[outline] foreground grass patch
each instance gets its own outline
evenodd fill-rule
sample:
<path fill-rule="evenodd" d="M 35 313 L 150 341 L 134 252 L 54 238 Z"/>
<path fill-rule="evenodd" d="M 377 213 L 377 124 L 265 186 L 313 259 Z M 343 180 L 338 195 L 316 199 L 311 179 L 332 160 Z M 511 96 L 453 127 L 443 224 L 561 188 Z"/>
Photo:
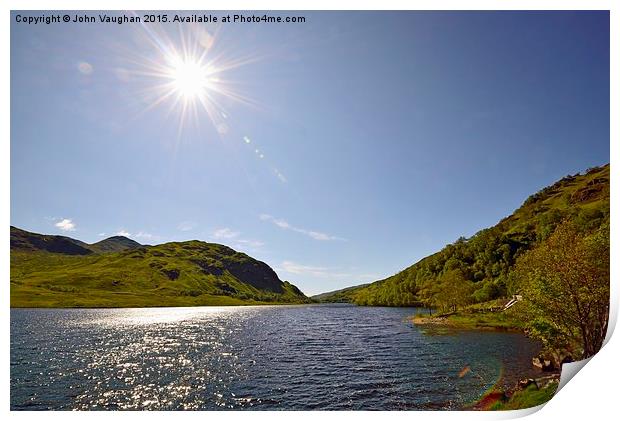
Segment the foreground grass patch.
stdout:
<path fill-rule="evenodd" d="M 498 401 L 489 408 L 492 410 L 512 410 L 523 409 L 537 406 L 548 402 L 553 396 L 557 390 L 558 384 L 557 382 L 553 382 L 544 387 L 539 389 L 536 385 L 532 384 L 525 389 L 516 391 L 509 397 L 507 401 Z"/>

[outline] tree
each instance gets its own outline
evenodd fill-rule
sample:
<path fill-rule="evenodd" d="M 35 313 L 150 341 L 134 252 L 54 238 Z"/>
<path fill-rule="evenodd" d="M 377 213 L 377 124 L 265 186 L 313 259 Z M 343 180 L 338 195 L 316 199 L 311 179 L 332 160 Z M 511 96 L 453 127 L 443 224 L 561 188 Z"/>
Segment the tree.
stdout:
<path fill-rule="evenodd" d="M 440 278 L 433 295 L 433 301 L 435 302 L 444 310 L 456 311 L 458 307 L 469 303 L 472 290 L 473 283 L 465 278 L 463 272 L 459 269 L 450 270 L 443 274 Z"/>
<path fill-rule="evenodd" d="M 600 348 L 604 340 L 608 324 L 610 270 L 609 221 L 592 234 L 584 234 L 572 222 L 564 222 L 538 247 L 524 254 L 518 261 L 516 267 L 516 276 L 522 283 L 522 293 L 525 304 L 524 313 L 532 335 L 538 337 L 550 348 L 561 349 L 572 344 L 578 344 L 584 359 L 594 355 Z"/>

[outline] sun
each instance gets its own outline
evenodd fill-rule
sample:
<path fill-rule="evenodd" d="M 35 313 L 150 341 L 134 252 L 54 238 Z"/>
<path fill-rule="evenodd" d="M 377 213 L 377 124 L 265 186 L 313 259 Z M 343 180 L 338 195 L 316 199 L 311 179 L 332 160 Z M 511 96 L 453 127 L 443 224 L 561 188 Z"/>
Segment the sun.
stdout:
<path fill-rule="evenodd" d="M 205 32 L 187 32 L 180 27 L 178 39 L 173 40 L 166 31 L 160 28 L 156 30 L 145 30 L 144 34 L 150 42 L 152 49 L 146 54 L 130 58 L 136 68 L 129 73 L 144 78 L 143 101 L 146 105 L 144 111 L 163 105 L 168 107 L 167 116 L 171 114 L 178 116 L 178 131 L 179 137 L 185 126 L 192 125 L 198 126 L 205 115 L 220 135 L 229 131 L 229 115 L 223 104 L 230 106 L 234 101 L 257 108 L 256 102 L 237 91 L 243 84 L 234 79 L 234 70 L 259 59 L 252 56 L 236 56 L 222 47 L 216 47 L 218 38 L 215 34 L 207 36 Z"/>
<path fill-rule="evenodd" d="M 172 82 L 173 89 L 181 96 L 185 99 L 191 100 L 196 99 L 205 94 L 205 92 L 213 88 L 210 78 L 211 73 L 211 69 L 196 59 L 188 58 L 175 58 L 171 60 L 170 75 Z"/>

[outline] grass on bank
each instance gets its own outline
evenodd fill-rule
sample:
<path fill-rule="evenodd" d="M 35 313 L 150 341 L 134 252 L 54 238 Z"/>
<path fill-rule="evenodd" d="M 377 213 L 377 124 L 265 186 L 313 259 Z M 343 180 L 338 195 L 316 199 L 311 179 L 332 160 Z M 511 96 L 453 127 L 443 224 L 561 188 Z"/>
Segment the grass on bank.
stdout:
<path fill-rule="evenodd" d="M 477 329 L 500 330 L 510 330 L 523 331 L 525 327 L 522 321 L 517 317 L 518 305 L 504 311 L 499 310 L 493 311 L 486 310 L 493 307 L 494 302 L 487 302 L 474 305 L 452 313 L 437 313 L 430 315 L 427 313 L 418 313 L 412 319 L 413 323 L 420 326 L 442 326 L 459 329 Z"/>
<path fill-rule="evenodd" d="M 558 384 L 557 382 L 551 382 L 546 386 L 539 389 L 536 385 L 532 384 L 525 389 L 516 391 L 509 397 L 507 401 L 498 401 L 489 408 L 492 410 L 514 410 L 534 407 L 548 402 L 554 395 L 557 390 Z"/>

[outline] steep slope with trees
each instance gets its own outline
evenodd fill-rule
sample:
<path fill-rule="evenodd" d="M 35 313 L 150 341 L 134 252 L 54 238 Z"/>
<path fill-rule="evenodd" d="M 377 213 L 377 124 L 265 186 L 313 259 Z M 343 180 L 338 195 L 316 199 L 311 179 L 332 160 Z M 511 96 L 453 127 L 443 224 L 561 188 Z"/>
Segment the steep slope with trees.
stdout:
<path fill-rule="evenodd" d="M 406 306 L 423 306 L 435 309 L 446 317 L 467 307 L 466 311 L 457 316 L 469 320 L 467 315 L 495 305 L 517 294 L 520 302 L 500 317 L 493 317 L 505 325 L 523 328 L 544 343 L 546 350 L 556 354 L 553 359 L 560 361 L 566 355 L 582 358 L 589 357 L 600 349 L 607 330 L 609 304 L 610 260 L 610 165 L 588 169 L 586 173 L 569 176 L 529 197 L 519 209 L 493 227 L 480 231 L 469 239 L 463 238 L 391 277 L 368 285 L 335 292 L 319 298 L 325 301 L 335 299 L 367 305 Z"/>
<path fill-rule="evenodd" d="M 395 275 L 368 285 L 320 296 L 321 300 L 330 300 L 332 295 L 337 293 L 343 300 L 363 305 L 410 306 L 429 306 L 447 309 L 473 303 L 477 303 L 508 296 L 516 292 L 519 287 L 518 280 L 514 282 L 512 273 L 519 256 L 543 243 L 563 221 L 571 221 L 580 231 L 593 232 L 610 220 L 609 187 L 610 168 L 608 164 L 601 167 L 592 168 L 585 173 L 569 176 L 529 197 L 519 209 L 493 227 L 482 230 L 468 239 L 462 237 L 438 252 L 423 259 Z"/>

